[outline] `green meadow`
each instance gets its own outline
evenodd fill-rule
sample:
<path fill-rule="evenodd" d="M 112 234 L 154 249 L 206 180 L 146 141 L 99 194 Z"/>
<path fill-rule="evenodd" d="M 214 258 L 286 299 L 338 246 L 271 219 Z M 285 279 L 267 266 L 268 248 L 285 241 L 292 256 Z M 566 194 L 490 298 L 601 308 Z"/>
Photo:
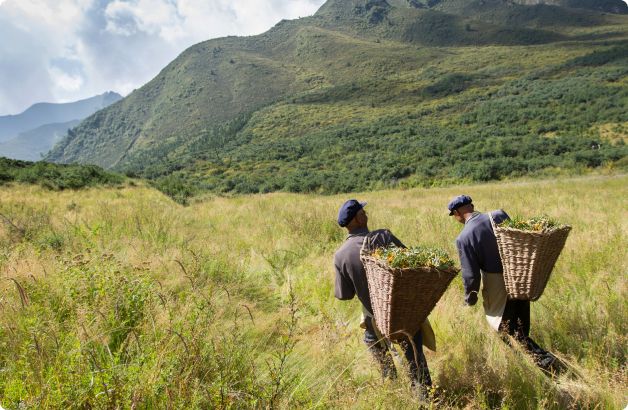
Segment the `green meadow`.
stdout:
<path fill-rule="evenodd" d="M 331 196 L 279 193 L 231 197 L 203 195 L 184 207 L 144 184 L 127 182 L 121 186 L 58 191 L 14 183 L 0 187 L 0 405 L 6 409 L 351 408 L 416 408 L 419 404 L 404 375 L 394 382 L 382 380 L 362 341 L 359 301 L 341 302 L 334 299 L 332 255 L 346 235 L 334 222 L 339 204 L 352 197 L 367 201 L 371 229 L 388 227 L 407 245 L 427 244 L 442 247 L 456 258 L 454 240 L 461 227 L 446 214 L 448 199 L 463 192 L 472 196 L 479 210 L 505 209 L 511 216 L 547 214 L 574 226 L 543 297 L 532 305 L 532 337 L 569 364 L 569 371 L 554 380 L 542 374 L 523 352 L 509 348 L 487 327 L 480 306 L 464 308 L 461 279 L 456 278 L 430 316 L 437 336 L 438 352 L 425 352 L 439 394 L 439 402 L 426 405 L 431 408 L 506 409 L 622 409 L 628 402 L 628 376 L 626 364 L 628 279 L 626 262 L 628 177 L 624 175 L 595 175 L 544 180 L 525 180 L 429 189 L 388 190 Z"/>

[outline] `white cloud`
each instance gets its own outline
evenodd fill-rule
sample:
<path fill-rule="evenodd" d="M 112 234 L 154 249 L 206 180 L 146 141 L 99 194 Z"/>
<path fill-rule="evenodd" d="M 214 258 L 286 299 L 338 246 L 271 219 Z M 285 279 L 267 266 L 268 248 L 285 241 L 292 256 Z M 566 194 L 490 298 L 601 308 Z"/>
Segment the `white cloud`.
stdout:
<path fill-rule="evenodd" d="M 168 1 L 160 0 L 144 0 L 128 1 L 116 0 L 106 6 L 105 13 L 107 20 L 107 29 L 114 33 L 128 36 L 139 32 L 143 32 L 150 35 L 158 35 L 166 40 L 168 36 L 162 34 L 175 31 L 181 31 L 182 22 L 177 13 L 177 5 Z"/>
<path fill-rule="evenodd" d="M 56 91 L 60 94 L 67 93 L 71 94 L 80 90 L 84 83 L 84 79 L 82 75 L 78 74 L 71 74 L 55 66 L 51 66 L 48 70 Z"/>
<path fill-rule="evenodd" d="M 81 99 L 110 90 L 127 93 L 147 82 L 187 47 L 207 39 L 231 35 L 250 35 L 264 32 L 282 19 L 290 19 L 313 14 L 325 0 L 56 0 L 0 0 L 0 115 L 19 113 L 35 102 L 47 101 L 58 102 Z"/>
<path fill-rule="evenodd" d="M 169 43 L 197 41 L 224 35 L 246 35 L 257 34 L 266 30 L 283 18 L 293 18 L 313 14 L 323 1 L 309 0 L 274 0 L 259 1 L 254 4 L 249 0 L 180 0 L 176 1 L 166 0 L 115 0 L 107 5 L 105 13 L 107 20 L 107 29 L 113 33 L 129 36 L 141 32 L 151 35 L 157 35 Z"/>
<path fill-rule="evenodd" d="M 58 0 L 54 1 L 40 0 L 5 0 L 0 11 L 3 14 L 9 15 L 16 19 L 16 24 L 30 23 L 32 28 L 37 29 L 56 27 L 58 30 L 71 31 L 72 27 L 71 25 L 81 20 L 85 12 L 92 4 L 93 0 Z"/>

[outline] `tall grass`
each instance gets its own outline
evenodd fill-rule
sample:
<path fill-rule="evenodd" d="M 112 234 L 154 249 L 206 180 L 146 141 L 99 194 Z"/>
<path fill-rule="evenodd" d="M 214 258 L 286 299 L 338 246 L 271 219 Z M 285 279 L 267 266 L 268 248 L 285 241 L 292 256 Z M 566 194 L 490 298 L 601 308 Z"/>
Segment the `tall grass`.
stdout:
<path fill-rule="evenodd" d="M 230 198 L 207 197 L 184 208 L 146 186 L 56 193 L 38 187 L 14 186 L 0 188 L 0 405 L 6 408 L 402 408 L 419 405 L 402 372 L 400 382 L 383 382 L 360 338 L 358 301 L 338 302 L 333 297 L 332 254 L 345 237 L 334 221 L 338 206 L 350 196 L 274 194 Z M 467 192 L 482 211 L 503 208 L 513 216 L 546 213 L 574 227 L 544 296 L 532 306 L 532 337 L 569 363 L 571 371 L 555 380 L 544 376 L 521 350 L 508 348 L 485 324 L 480 307 L 463 307 L 462 282 L 457 278 L 430 316 L 438 338 L 438 353 L 426 353 L 433 377 L 440 390 L 441 408 L 623 408 L 628 401 L 626 298 L 626 204 L 628 176 L 593 177 L 350 194 L 367 202 L 371 228 L 388 227 L 406 244 L 435 244 L 455 255 L 453 241 L 461 227 L 446 214 L 445 205 L 452 196 Z"/>

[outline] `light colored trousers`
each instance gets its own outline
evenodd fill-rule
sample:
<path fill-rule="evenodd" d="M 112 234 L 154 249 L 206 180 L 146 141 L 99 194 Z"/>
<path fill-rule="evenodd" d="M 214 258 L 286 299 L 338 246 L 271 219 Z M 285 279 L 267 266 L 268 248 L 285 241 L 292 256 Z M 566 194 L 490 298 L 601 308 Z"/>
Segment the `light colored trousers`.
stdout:
<path fill-rule="evenodd" d="M 505 286 L 503 274 L 482 272 L 482 291 L 483 305 L 486 317 L 490 327 L 497 331 L 501 322 L 507 300 L 507 294 Z"/>

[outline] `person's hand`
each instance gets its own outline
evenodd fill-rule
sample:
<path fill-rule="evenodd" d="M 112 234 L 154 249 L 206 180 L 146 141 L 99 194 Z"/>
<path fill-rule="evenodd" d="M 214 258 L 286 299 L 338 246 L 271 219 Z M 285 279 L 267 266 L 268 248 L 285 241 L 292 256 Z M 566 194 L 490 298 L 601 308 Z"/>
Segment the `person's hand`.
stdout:
<path fill-rule="evenodd" d="M 477 293 L 476 291 L 472 291 L 466 295 L 465 298 L 465 304 L 468 306 L 474 306 L 477 302 L 478 298 Z"/>

